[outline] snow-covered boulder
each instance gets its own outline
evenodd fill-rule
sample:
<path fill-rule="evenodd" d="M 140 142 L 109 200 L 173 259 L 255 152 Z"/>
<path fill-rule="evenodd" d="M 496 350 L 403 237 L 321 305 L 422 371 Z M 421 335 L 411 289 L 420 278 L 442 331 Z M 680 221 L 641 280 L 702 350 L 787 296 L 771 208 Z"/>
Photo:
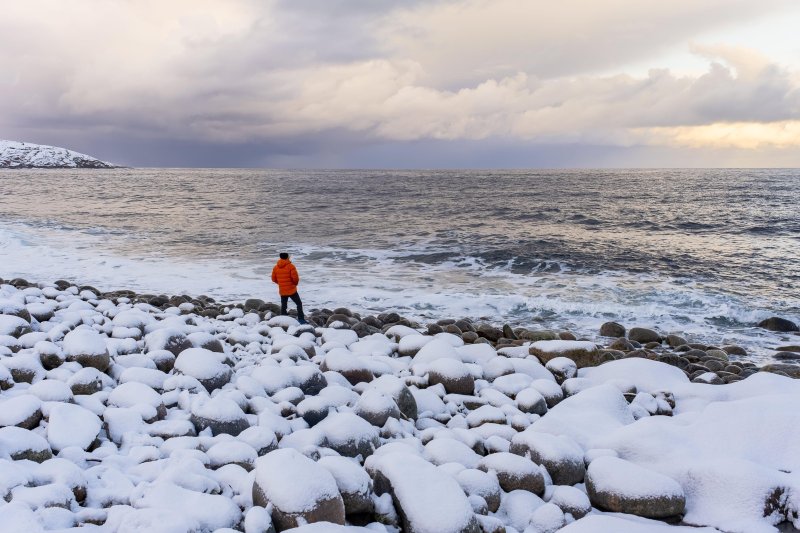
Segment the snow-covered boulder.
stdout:
<path fill-rule="evenodd" d="M 548 408 L 546 399 L 544 397 L 539 391 L 532 387 L 528 387 L 518 392 L 515 398 L 515 402 L 518 409 L 525 413 L 544 415 L 547 411 Z"/>
<path fill-rule="evenodd" d="M 392 396 L 400 411 L 405 417 L 412 420 L 417 418 L 418 410 L 414 395 L 401 379 L 393 375 L 387 374 L 379 377 L 370 383 L 371 387 L 382 391 Z"/>
<path fill-rule="evenodd" d="M 110 360 L 105 337 L 93 329 L 85 327 L 80 327 L 64 335 L 62 346 L 63 351 L 68 361 L 76 361 L 85 367 L 92 367 L 97 369 L 102 372 L 106 370 L 110 364 Z"/>
<path fill-rule="evenodd" d="M 235 440 L 216 443 L 206 453 L 210 461 L 211 468 L 218 468 L 230 464 L 234 464 L 240 466 L 248 471 L 252 470 L 258 455 L 255 449 L 247 443 Z"/>
<path fill-rule="evenodd" d="M 35 396 L 29 394 L 25 394 L 4 400 L 0 400 L 0 427 L 7 426 L 15 426 L 27 429 L 33 429 L 38 425 L 42 417 L 41 405 L 41 400 Z"/>
<path fill-rule="evenodd" d="M 0 335 L 6 335 L 14 337 L 19 337 L 22 335 L 31 331 L 30 323 L 24 319 L 14 315 L 0 314 Z"/>
<path fill-rule="evenodd" d="M 354 385 L 360 382 L 370 382 L 375 378 L 365 361 L 348 350 L 343 348 L 335 348 L 326 354 L 323 361 L 320 365 L 320 370 L 324 372 L 329 371 L 337 372 L 346 378 L 350 383 Z"/>
<path fill-rule="evenodd" d="M 343 457 L 327 456 L 319 459 L 318 464 L 328 470 L 334 478 L 344 503 L 345 513 L 349 515 L 372 512 L 374 507 L 372 488 L 372 481 L 365 469 L 355 460 Z"/>
<path fill-rule="evenodd" d="M 44 368 L 48 370 L 51 370 L 62 365 L 66 359 L 60 347 L 51 342 L 43 340 L 35 343 L 34 350 L 39 353 L 41 363 Z"/>
<path fill-rule="evenodd" d="M 555 377 L 557 383 L 562 384 L 566 379 L 573 378 L 577 375 L 577 365 L 574 360 L 566 357 L 556 357 L 548 360 L 545 366 Z"/>
<path fill-rule="evenodd" d="M 293 449 L 286 448 L 273 451 L 256 460 L 255 477 L 253 488 L 253 504 L 264 507 L 272 504 L 272 520 L 277 530 L 281 531 L 298 526 L 304 523 L 330 522 L 343 525 L 345 518 L 345 507 L 335 479 L 327 469 Z"/>
<path fill-rule="evenodd" d="M 391 495 L 401 519 L 403 531 L 411 533 L 479 533 L 480 527 L 469 501 L 457 482 L 448 474 L 434 466 L 417 455 L 402 451 L 393 451 L 369 457 L 365 466 L 372 476 L 375 492 L 379 495 L 387 493 Z"/>
<path fill-rule="evenodd" d="M 192 343 L 180 329 L 164 327 L 153 331 L 145 336 L 145 346 L 147 351 L 166 350 L 172 353 L 177 357 L 186 349 L 192 348 Z"/>
<path fill-rule="evenodd" d="M 358 401 L 354 407 L 354 412 L 376 427 L 383 427 L 387 420 L 391 417 L 399 419 L 402 417 L 400 410 L 393 398 L 388 394 L 376 388 L 369 388 L 363 392 Z"/>
<path fill-rule="evenodd" d="M 153 531 L 153 527 L 164 531 L 211 531 L 235 527 L 242 519 L 242 513 L 238 506 L 228 497 L 223 495 L 208 494 L 183 487 L 169 481 L 157 481 L 153 483 L 140 483 L 131 495 L 131 505 L 138 509 L 137 513 L 144 511 L 160 511 L 155 515 L 160 520 L 169 520 L 169 528 L 161 529 L 159 521 L 129 522 L 118 531 Z M 182 519 L 179 527 L 175 530 L 175 518 Z"/>
<path fill-rule="evenodd" d="M 110 394 L 107 401 L 109 406 L 129 408 L 133 408 L 140 412 L 145 421 L 153 421 L 166 417 L 166 408 L 160 395 L 150 387 L 142 383 L 136 382 L 129 382 L 118 385 Z"/>
<path fill-rule="evenodd" d="M 586 488 L 590 501 L 594 506 L 607 511 L 630 514 L 650 518 L 662 518 L 681 515 L 685 507 L 685 496 L 682 487 L 674 480 L 662 474 L 616 457 L 605 456 L 595 459 L 589 466 L 586 478 Z"/>
<path fill-rule="evenodd" d="M 564 435 L 555 435 L 538 431 L 535 425 L 512 437 L 510 452 L 521 456 L 527 457 L 535 463 L 539 464 L 546 468 L 554 483 L 560 485 L 572 485 L 582 482 L 585 474 L 584 455 L 583 449 L 574 440 Z"/>
<path fill-rule="evenodd" d="M 182 351 L 179 356 L 175 359 L 174 368 L 176 372 L 195 378 L 210 392 L 223 386 L 230 381 L 232 374 L 232 369 L 221 361 L 219 355 L 212 351 L 201 348 L 189 348 Z"/>
<path fill-rule="evenodd" d="M 476 468 L 482 459 L 477 453 L 464 443 L 456 439 L 444 437 L 445 438 L 436 438 L 427 443 L 422 456 L 427 460 L 436 465 L 441 465 L 449 463 L 457 463 L 468 468 Z"/>
<path fill-rule="evenodd" d="M 548 488 L 548 493 L 546 496 L 549 502 L 558 506 L 564 514 L 570 514 L 576 521 L 591 512 L 591 504 L 589 499 L 585 492 L 573 486 L 556 486 Z"/>
<path fill-rule="evenodd" d="M 53 450 L 59 451 L 73 446 L 86 450 L 95 442 L 102 427 L 101 419 L 88 409 L 75 404 L 57 403 L 50 408 L 49 413 L 47 431 L 47 439 Z"/>
<path fill-rule="evenodd" d="M 0 364 L 0 390 L 6 390 L 14 386 L 14 380 L 12 374 L 7 366 Z"/>
<path fill-rule="evenodd" d="M 213 435 L 228 434 L 236 436 L 249 427 L 249 423 L 245 414 L 237 403 L 230 399 L 222 396 L 216 396 L 210 399 L 198 398 L 191 407 L 191 421 L 199 432 L 209 427 Z"/>
<path fill-rule="evenodd" d="M 314 427 L 322 437 L 324 445 L 347 457 L 368 457 L 380 445 L 379 432 L 377 428 L 356 414 L 346 412 L 332 413 Z"/>
<path fill-rule="evenodd" d="M 90 395 L 102 390 L 104 387 L 113 385 L 113 380 L 107 375 L 92 367 L 88 367 L 80 370 L 68 378 L 67 383 L 74 396 L 83 395 Z"/>
<path fill-rule="evenodd" d="M 471 497 L 477 496 L 483 499 L 487 506 L 487 509 L 491 512 L 496 512 L 499 507 L 501 500 L 501 487 L 496 475 L 482 470 L 466 468 L 456 474 L 455 478 L 466 494 Z"/>
<path fill-rule="evenodd" d="M 499 483 L 504 491 L 509 492 L 516 490 L 525 490 L 536 494 L 540 496 L 544 494 L 545 486 L 544 476 L 539 466 L 526 457 L 506 452 L 501 452 L 488 455 L 480 460 L 478 468 L 485 472 L 493 472 L 497 477 Z"/>
<path fill-rule="evenodd" d="M 52 457 L 52 453 L 51 448 L 47 440 L 32 431 L 14 426 L 0 427 L 0 458 L 8 458 L 12 460 L 28 460 L 38 462 L 42 462 Z"/>
<path fill-rule="evenodd" d="M 470 395 L 474 393 L 475 383 L 474 379 L 466 365 L 459 360 L 446 357 L 434 359 L 428 366 L 429 383 L 433 385 L 441 383 L 448 393 Z"/>

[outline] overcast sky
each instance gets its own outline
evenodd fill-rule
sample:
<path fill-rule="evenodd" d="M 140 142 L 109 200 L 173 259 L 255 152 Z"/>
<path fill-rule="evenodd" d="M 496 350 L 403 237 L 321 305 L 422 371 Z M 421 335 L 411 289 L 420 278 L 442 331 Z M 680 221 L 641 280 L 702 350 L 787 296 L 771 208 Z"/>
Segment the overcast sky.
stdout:
<path fill-rule="evenodd" d="M 141 166 L 303 167 L 467 167 L 800 166 L 800 3 L 795 0 L 402 0 L 0 0 L 0 138 L 63 146 L 122 164 Z"/>

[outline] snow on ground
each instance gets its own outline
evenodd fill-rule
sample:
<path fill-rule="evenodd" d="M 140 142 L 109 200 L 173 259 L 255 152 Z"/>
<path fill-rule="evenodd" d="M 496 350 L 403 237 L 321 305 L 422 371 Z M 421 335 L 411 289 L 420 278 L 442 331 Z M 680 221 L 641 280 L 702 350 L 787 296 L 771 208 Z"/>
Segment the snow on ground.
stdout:
<path fill-rule="evenodd" d="M 682 369 L 642 357 L 623 358 L 577 370 L 568 353 L 597 351 L 594 343 L 583 341 L 538 341 L 539 352 L 566 354 L 544 363 L 529 353 L 530 341 L 503 348 L 448 333 L 429 334 L 406 323 L 373 321 L 376 330 L 353 329 L 342 319 L 337 328 L 300 325 L 292 318 L 228 307 L 217 317 L 195 313 L 197 304 L 156 306 L 70 287 L 18 288 L 0 284 L 0 531 L 232 531 L 257 532 L 276 531 L 553 532 L 770 532 L 800 521 L 800 381 L 781 375 L 759 372 L 722 386 L 693 382 Z"/>

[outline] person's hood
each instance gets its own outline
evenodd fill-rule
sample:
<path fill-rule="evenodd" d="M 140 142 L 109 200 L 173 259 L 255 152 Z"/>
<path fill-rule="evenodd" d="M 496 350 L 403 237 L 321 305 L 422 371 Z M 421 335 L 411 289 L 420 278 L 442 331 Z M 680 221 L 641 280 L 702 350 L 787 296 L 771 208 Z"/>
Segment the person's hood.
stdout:
<path fill-rule="evenodd" d="M 276 265 L 279 268 L 284 268 L 291 264 L 291 261 L 288 259 L 279 259 Z"/>

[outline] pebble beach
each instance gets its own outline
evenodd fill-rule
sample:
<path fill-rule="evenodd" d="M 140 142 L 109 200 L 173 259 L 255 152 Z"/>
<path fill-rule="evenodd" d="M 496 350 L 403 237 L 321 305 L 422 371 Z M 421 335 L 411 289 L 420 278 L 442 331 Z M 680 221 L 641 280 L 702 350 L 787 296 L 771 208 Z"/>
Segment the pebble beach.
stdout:
<path fill-rule="evenodd" d="M 391 312 L 367 317 L 346 308 L 309 310 L 305 326 L 264 300 L 222 303 L 206 296 L 143 294 L 125 290 L 107 292 L 61 280 L 38 284 L 16 279 L 0 281 L 0 529 L 11 531 L 217 531 L 556 532 L 769 532 L 800 527 L 800 417 L 794 407 L 800 399 L 800 337 L 793 322 L 775 316 L 761 323 L 786 340 L 767 364 L 754 364 L 740 345 L 713 346 L 631 324 L 605 323 L 594 337 L 452 317 L 421 324 Z"/>

